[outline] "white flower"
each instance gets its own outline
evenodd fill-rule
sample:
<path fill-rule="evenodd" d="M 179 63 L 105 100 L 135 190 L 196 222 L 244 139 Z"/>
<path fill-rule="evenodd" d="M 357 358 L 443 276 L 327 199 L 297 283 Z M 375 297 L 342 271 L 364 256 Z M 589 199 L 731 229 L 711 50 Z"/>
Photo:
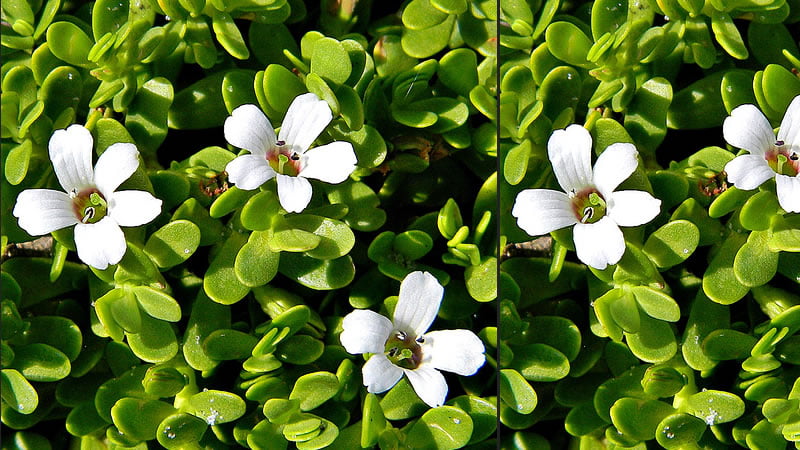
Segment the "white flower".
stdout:
<path fill-rule="evenodd" d="M 772 128 L 765 116 L 752 104 L 741 105 L 732 110 L 730 116 L 726 118 L 723 124 L 723 134 L 726 141 L 732 146 L 747 150 L 750 154 L 736 157 L 724 167 L 727 177 L 737 188 L 744 190 L 752 190 L 774 177 L 776 182 L 779 204 L 787 212 L 800 213 L 800 95 L 793 99 L 784 116 L 776 139 Z"/>
<path fill-rule="evenodd" d="M 543 189 L 529 189 L 521 191 L 517 196 L 511 214 L 518 219 L 518 225 L 532 236 L 542 235 L 574 224 L 573 237 L 578 258 L 587 265 L 600 270 L 617 263 L 624 253 L 626 246 L 620 226 L 637 226 L 648 222 L 659 214 L 661 201 L 646 192 L 633 190 L 613 191 L 632 174 L 638 165 L 636 148 L 628 143 L 611 144 L 598 158 L 593 171 L 590 165 L 592 140 L 588 131 L 580 125 L 573 124 L 563 130 L 555 130 L 548 141 L 548 155 L 558 182 L 565 192 Z"/>
<path fill-rule="evenodd" d="M 312 198 L 312 189 L 308 177 L 334 184 L 340 183 L 347 179 L 354 170 L 357 160 L 352 145 L 347 142 L 338 141 L 308 150 L 311 144 L 332 120 L 332 114 L 328 104 L 311 92 L 295 98 L 289 108 L 276 139 L 273 127 L 267 118 L 259 108 L 251 104 L 242 105 L 233 110 L 231 116 L 226 119 L 224 129 L 225 138 L 231 145 L 248 150 L 250 154 L 237 157 L 226 166 L 230 181 L 236 184 L 239 189 L 250 190 L 256 189 L 269 179 L 277 177 L 278 196 L 282 207 L 289 212 L 302 212 Z"/>
<path fill-rule="evenodd" d="M 370 310 L 355 310 L 344 317 L 340 339 L 342 344 L 350 354 L 372 353 L 362 370 L 364 384 L 370 393 L 381 393 L 393 387 L 405 373 L 418 396 L 431 407 L 441 406 L 444 402 L 448 389 L 444 376 L 438 370 L 443 370 L 466 376 L 473 375 L 485 362 L 483 342 L 471 331 L 461 329 L 426 332 L 437 315 L 444 291 L 434 276 L 429 273 L 416 271 L 410 274 L 402 281 L 398 300 L 392 320 Z"/>
<path fill-rule="evenodd" d="M 56 130 L 49 142 L 49 155 L 59 182 L 65 192 L 46 189 L 29 189 L 20 193 L 12 214 L 18 218 L 20 227 L 32 236 L 43 235 L 75 224 L 74 238 L 79 258 L 86 264 L 101 270 L 118 263 L 126 252 L 126 240 L 120 226 L 138 226 L 150 222 L 160 213 L 162 202 L 147 192 L 134 190 L 116 191 L 118 187 L 136 171 L 139 165 L 138 152 L 134 144 L 118 143 L 112 145 L 99 157 L 96 166 L 92 169 L 92 155 L 93 139 L 89 131 L 81 125 L 74 124 L 65 130 Z"/>

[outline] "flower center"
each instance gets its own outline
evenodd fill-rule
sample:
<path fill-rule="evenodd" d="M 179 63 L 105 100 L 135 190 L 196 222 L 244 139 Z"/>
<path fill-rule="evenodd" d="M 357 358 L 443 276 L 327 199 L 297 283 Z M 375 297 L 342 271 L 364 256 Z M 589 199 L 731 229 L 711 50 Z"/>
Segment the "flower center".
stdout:
<path fill-rule="evenodd" d="M 595 223 L 605 216 L 607 207 L 605 201 L 600 193 L 595 188 L 587 188 L 577 193 L 573 193 L 572 198 L 572 207 L 576 217 L 580 223 Z"/>
<path fill-rule="evenodd" d="M 90 223 L 96 223 L 106 216 L 108 207 L 106 202 L 100 191 L 93 187 L 79 192 L 74 190 L 70 193 L 73 203 L 73 210 L 80 222 L 85 224 Z"/>
<path fill-rule="evenodd" d="M 388 359 L 396 366 L 407 369 L 416 369 L 422 361 L 422 350 L 419 344 L 423 342 L 423 338 L 415 339 L 405 332 L 397 331 L 386 340 L 384 352 Z"/>
<path fill-rule="evenodd" d="M 784 141 L 776 141 L 774 147 L 764 155 L 770 167 L 777 173 L 790 176 L 796 176 L 800 171 L 800 155 L 789 146 L 785 145 Z"/>
<path fill-rule="evenodd" d="M 286 147 L 286 143 L 283 141 L 277 141 L 276 146 L 267 153 L 267 159 L 271 167 L 278 173 L 291 176 L 297 176 L 301 168 L 300 159 L 300 155 Z"/>

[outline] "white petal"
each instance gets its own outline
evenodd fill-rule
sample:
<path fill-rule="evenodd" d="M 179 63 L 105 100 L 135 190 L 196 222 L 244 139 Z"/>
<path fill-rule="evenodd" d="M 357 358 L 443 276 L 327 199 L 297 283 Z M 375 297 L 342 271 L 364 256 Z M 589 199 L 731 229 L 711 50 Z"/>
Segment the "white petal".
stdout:
<path fill-rule="evenodd" d="M 224 134 L 227 142 L 236 147 L 248 150 L 254 155 L 265 156 L 268 150 L 275 146 L 276 140 L 274 130 L 268 119 L 258 107 L 252 104 L 245 104 L 234 109 L 231 114 L 226 120 L 224 124 Z"/>
<path fill-rule="evenodd" d="M 93 139 L 90 132 L 81 125 L 75 124 L 64 130 L 56 130 L 51 137 L 48 145 L 50 158 L 53 164 L 56 175 L 62 187 L 68 192 L 75 190 L 79 191 L 86 187 L 93 185 L 92 153 Z"/>
<path fill-rule="evenodd" d="M 644 224 L 650 221 L 658 215 L 660 211 L 661 201 L 655 198 L 650 194 L 644 191 L 628 190 L 622 191 L 614 192 L 608 202 L 608 215 L 620 226 L 636 226 Z"/>
<path fill-rule="evenodd" d="M 633 173 L 638 165 L 637 155 L 638 153 L 633 145 L 628 143 L 616 143 L 609 146 L 598 158 L 595 164 L 593 174 L 593 183 L 602 196 L 607 199 L 615 189 Z"/>
<path fill-rule="evenodd" d="M 32 236 L 42 235 L 76 224 L 78 220 L 72 206 L 72 200 L 65 192 L 45 189 L 29 189 L 21 192 L 17 198 L 12 214 L 19 219 L 19 226 Z"/>
<path fill-rule="evenodd" d="M 591 153 L 592 139 L 588 131 L 580 125 L 574 124 L 563 130 L 555 130 L 548 141 L 548 155 L 557 179 L 561 187 L 567 192 L 578 191 L 590 185 L 592 180 L 591 161 Z"/>
<path fill-rule="evenodd" d="M 340 335 L 340 340 L 345 349 L 351 354 L 374 353 L 383 353 L 386 341 L 391 333 L 393 326 L 391 321 L 384 316 L 370 310 L 362 309 L 353 311 L 344 317 L 342 325 L 343 330 Z"/>
<path fill-rule="evenodd" d="M 134 173 L 139 166 L 139 162 L 138 157 L 139 153 L 135 145 L 128 143 L 117 143 L 110 146 L 99 158 L 95 167 L 94 184 L 100 191 L 107 198 L 126 180 Z"/>
<path fill-rule="evenodd" d="M 121 226 L 138 226 L 148 223 L 157 217 L 161 211 L 162 201 L 156 198 L 151 194 L 145 191 L 129 190 L 114 193 L 109 204 L 109 215 Z"/>
<path fill-rule="evenodd" d="M 448 387 L 444 377 L 440 372 L 431 366 L 426 365 L 422 365 L 413 370 L 407 369 L 401 369 L 406 375 L 419 398 L 431 407 L 438 407 L 443 405 L 448 391 Z"/>
<path fill-rule="evenodd" d="M 306 178 L 312 178 L 333 184 L 337 184 L 346 180 L 355 169 L 357 161 L 352 145 L 347 142 L 337 141 L 329 144 L 314 148 L 303 154 L 302 159 L 302 168 L 299 175 Z"/>
<path fill-rule="evenodd" d="M 792 146 L 796 151 L 800 151 L 800 95 L 797 95 L 792 101 L 786 111 L 776 138 L 782 141 L 786 144 Z"/>
<path fill-rule="evenodd" d="M 459 329 L 455 330 L 441 330 L 429 332 L 424 335 L 423 356 L 434 368 L 466 376 L 473 375 L 485 363 L 485 348 L 480 338 L 469 330 Z"/>
<path fill-rule="evenodd" d="M 255 190 L 268 180 L 275 176 L 275 172 L 264 157 L 259 155 L 249 154 L 240 156 L 229 162 L 225 169 L 228 174 L 229 181 L 236 185 L 239 189 L 248 190 Z"/>
<path fill-rule="evenodd" d="M 444 292 L 444 288 L 433 275 L 427 272 L 416 271 L 409 274 L 401 283 L 398 302 L 394 311 L 393 320 L 396 329 L 413 334 L 416 338 L 426 332 L 437 315 Z"/>
<path fill-rule="evenodd" d="M 78 223 L 75 228 L 74 235 L 78 256 L 84 263 L 101 270 L 105 269 L 110 265 L 117 264 L 125 254 L 126 248 L 126 241 L 122 230 L 112 217 L 107 216 L 96 223 L 92 224 Z"/>
<path fill-rule="evenodd" d="M 738 148 L 744 149 L 755 155 L 763 156 L 775 144 L 775 135 L 768 121 L 758 108 L 751 104 L 746 104 L 737 107 L 732 111 L 730 116 L 726 118 L 723 124 L 723 135 L 726 141 L 731 145 Z"/>
<path fill-rule="evenodd" d="M 776 175 L 776 180 L 777 194 L 780 206 L 787 212 L 800 213 L 800 176 L 791 177 L 786 175 Z"/>
<path fill-rule="evenodd" d="M 775 176 L 775 172 L 769 166 L 767 162 L 762 155 L 749 154 L 751 155 L 741 155 L 728 162 L 724 169 L 727 174 L 727 179 L 738 188 L 744 190 L 751 190 L 761 185 L 762 183 Z"/>
<path fill-rule="evenodd" d="M 298 213 L 303 211 L 309 203 L 312 197 L 312 188 L 310 182 L 306 179 L 302 177 L 294 177 L 286 175 L 277 174 L 278 195 L 281 206 L 288 212 L 294 212 Z"/>
<path fill-rule="evenodd" d="M 314 93 L 306 93 L 295 98 L 289 108 L 280 129 L 278 139 L 285 142 L 295 152 L 301 154 L 305 152 L 332 120 L 332 114 L 327 102 L 320 100 Z"/>
<path fill-rule="evenodd" d="M 596 269 L 603 270 L 609 265 L 617 264 L 625 252 L 625 243 L 623 234 L 615 222 L 607 216 L 592 224 L 576 224 L 573 233 L 573 237 L 577 255 L 580 261 Z"/>
<path fill-rule="evenodd" d="M 538 236 L 575 224 L 577 220 L 573 211 L 571 201 L 565 193 L 553 190 L 537 189 L 522 190 L 517 196 L 512 211 L 512 215 L 517 218 L 518 226 L 532 236 Z"/>
<path fill-rule="evenodd" d="M 362 372 L 363 382 L 369 393 L 381 393 L 387 391 L 399 381 L 403 374 L 403 370 L 390 362 L 383 353 L 376 353 L 366 362 L 362 368 Z"/>

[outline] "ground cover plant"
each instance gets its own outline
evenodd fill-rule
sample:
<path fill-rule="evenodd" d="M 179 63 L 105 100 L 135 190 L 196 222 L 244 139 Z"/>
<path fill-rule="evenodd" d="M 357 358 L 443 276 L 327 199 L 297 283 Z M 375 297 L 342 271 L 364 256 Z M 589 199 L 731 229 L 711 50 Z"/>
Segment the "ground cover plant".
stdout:
<path fill-rule="evenodd" d="M 657 1 L 532 2 L 504 0 L 500 34 L 500 155 L 501 247 L 499 344 L 501 441 L 514 448 L 724 448 L 781 449 L 798 446 L 800 435 L 798 332 L 800 325 L 800 195 L 798 129 L 800 106 L 798 2 Z"/>
<path fill-rule="evenodd" d="M 496 3 L 414 1 L 406 4 L 289 0 L 29 2 L 14 0 L 2 3 L 2 242 L 2 439 L 4 448 L 315 448 L 496 446 L 495 308 L 497 265 L 496 218 Z"/>
<path fill-rule="evenodd" d="M 800 443 L 800 81 L 800 2 L 796 0 L 594 0 L 411 0 L 402 2 L 266 0 L 2 1 L 2 263 L 0 267 L 3 448 L 555 448 L 789 448 Z"/>

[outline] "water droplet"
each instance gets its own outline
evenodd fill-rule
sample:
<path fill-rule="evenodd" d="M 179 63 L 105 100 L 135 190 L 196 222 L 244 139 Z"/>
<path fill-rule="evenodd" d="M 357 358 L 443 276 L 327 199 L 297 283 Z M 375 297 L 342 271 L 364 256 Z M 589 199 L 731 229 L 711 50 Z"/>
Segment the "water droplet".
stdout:
<path fill-rule="evenodd" d="M 707 425 L 713 425 L 717 423 L 722 422 L 722 420 L 718 412 L 712 409 L 710 409 L 708 415 L 705 417 L 705 421 Z"/>
<path fill-rule="evenodd" d="M 170 439 L 175 439 L 176 435 L 174 432 L 168 432 L 166 435 L 167 438 Z"/>
<path fill-rule="evenodd" d="M 461 423 L 460 419 L 456 418 L 454 418 L 453 421 L 455 424 L 459 424 Z"/>
<path fill-rule="evenodd" d="M 683 248 L 683 254 L 687 254 L 689 253 L 689 249 L 685 248 L 684 250 Z"/>
<path fill-rule="evenodd" d="M 675 436 L 674 432 L 668 431 L 665 434 L 666 438 L 669 439 L 673 439 Z"/>
<path fill-rule="evenodd" d="M 183 250 L 184 254 L 188 254 L 192 251 L 188 248 L 187 248 Z"/>
<path fill-rule="evenodd" d="M 219 412 L 215 410 L 212 409 L 210 414 L 206 417 L 206 421 L 208 425 L 215 425 L 219 417 Z"/>
<path fill-rule="evenodd" d="M 22 411 L 23 409 L 24 411 L 24 405 L 22 404 L 18 404 L 17 406 L 18 410 Z"/>
<path fill-rule="evenodd" d="M 67 75 L 67 79 L 70 80 L 71 80 L 75 77 L 74 76 L 72 73 L 68 73 Z"/>

